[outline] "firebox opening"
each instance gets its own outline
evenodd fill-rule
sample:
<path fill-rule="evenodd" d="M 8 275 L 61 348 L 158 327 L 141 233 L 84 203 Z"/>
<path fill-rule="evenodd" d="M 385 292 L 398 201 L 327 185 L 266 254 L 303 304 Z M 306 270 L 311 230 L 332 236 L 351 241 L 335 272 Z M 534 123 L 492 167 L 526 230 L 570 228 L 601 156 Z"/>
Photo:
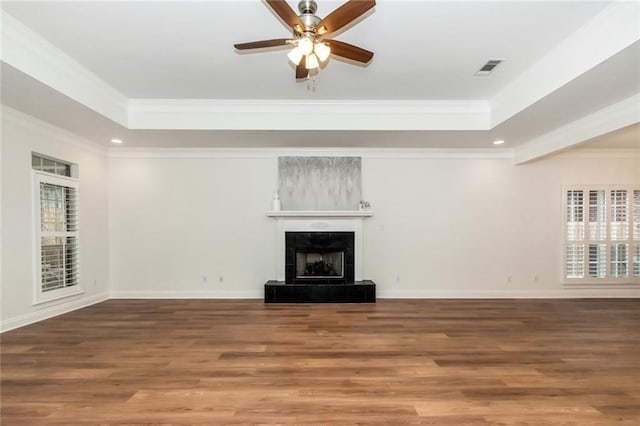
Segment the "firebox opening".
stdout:
<path fill-rule="evenodd" d="M 354 281 L 354 232 L 349 231 L 323 232 L 294 232 L 286 231 L 285 236 L 285 283 L 290 284 L 316 284 L 349 283 Z"/>
<path fill-rule="evenodd" d="M 344 251 L 339 251 L 321 252 L 317 251 L 309 252 L 302 252 L 298 251 L 296 254 L 296 278 L 344 278 Z"/>

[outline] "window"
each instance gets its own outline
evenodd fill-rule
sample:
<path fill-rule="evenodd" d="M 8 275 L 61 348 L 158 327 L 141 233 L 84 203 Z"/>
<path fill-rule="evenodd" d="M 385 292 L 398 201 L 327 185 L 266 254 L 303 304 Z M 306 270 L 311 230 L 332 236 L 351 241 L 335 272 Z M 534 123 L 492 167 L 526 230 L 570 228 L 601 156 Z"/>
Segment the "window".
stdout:
<path fill-rule="evenodd" d="M 56 160 L 44 157 L 37 154 L 32 154 L 32 168 L 35 170 L 39 170 L 45 172 L 64 176 L 71 177 L 71 164 L 66 163 Z"/>
<path fill-rule="evenodd" d="M 78 207 L 78 181 L 70 176 L 73 169 L 72 165 L 58 160 L 53 160 L 34 154 L 32 158 L 34 189 L 35 267 L 36 285 L 34 301 L 38 303 L 67 296 L 81 292 L 79 278 Z"/>
<path fill-rule="evenodd" d="M 565 193 L 565 283 L 635 283 L 640 284 L 640 189 L 619 188 L 581 187 L 579 188 L 566 188 Z"/>

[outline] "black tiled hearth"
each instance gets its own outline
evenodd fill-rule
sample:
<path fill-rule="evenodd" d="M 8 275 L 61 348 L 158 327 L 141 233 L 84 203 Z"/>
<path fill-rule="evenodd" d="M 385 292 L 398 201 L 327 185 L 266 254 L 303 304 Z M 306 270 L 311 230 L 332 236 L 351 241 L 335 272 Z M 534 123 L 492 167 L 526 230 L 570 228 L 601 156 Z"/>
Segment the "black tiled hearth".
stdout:
<path fill-rule="evenodd" d="M 348 283 L 324 283 L 302 284 L 287 284 L 283 281 L 270 280 L 265 283 L 265 290 L 264 303 L 376 303 L 376 286 L 373 281 L 367 280 Z"/>

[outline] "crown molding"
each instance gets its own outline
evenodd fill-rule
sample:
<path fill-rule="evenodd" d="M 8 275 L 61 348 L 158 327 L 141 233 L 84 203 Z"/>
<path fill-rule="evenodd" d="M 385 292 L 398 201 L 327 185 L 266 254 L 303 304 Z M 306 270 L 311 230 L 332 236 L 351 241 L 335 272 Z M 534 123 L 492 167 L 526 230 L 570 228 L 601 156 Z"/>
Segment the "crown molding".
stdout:
<path fill-rule="evenodd" d="M 488 130 L 490 113 L 489 104 L 485 101 L 417 101 L 411 100 L 395 101 L 373 100 L 351 101 L 332 100 L 320 101 L 235 99 L 219 100 L 154 100 L 132 99 L 129 103 L 129 128 L 134 129 L 248 130 Z"/>
<path fill-rule="evenodd" d="M 93 73 L 88 70 L 52 44 L 0 9 L 2 44 L 0 52 L 0 59 L 11 66 L 123 126 L 127 126 L 128 116 L 128 99 Z"/>
<path fill-rule="evenodd" d="M 522 164 L 574 146 L 580 143 L 624 127 L 640 122 L 640 93 L 633 96 L 545 134 L 517 147 L 514 154 L 514 160 L 516 164 Z"/>
<path fill-rule="evenodd" d="M 489 101 L 491 108 L 491 128 L 495 127 L 609 58 L 640 39 L 640 2 L 614 2 L 581 28 L 565 39 L 533 66 L 527 70 Z"/>
<path fill-rule="evenodd" d="M 149 159 L 160 158 L 200 159 L 205 158 L 230 159 L 239 159 L 254 158 L 258 159 L 273 158 L 284 156 L 355 156 L 373 159 L 513 159 L 513 150 L 500 148 L 471 150 L 467 149 L 440 149 L 418 148 L 285 148 L 147 148 L 132 148 L 110 147 L 107 155 L 111 158 L 145 158 Z"/>

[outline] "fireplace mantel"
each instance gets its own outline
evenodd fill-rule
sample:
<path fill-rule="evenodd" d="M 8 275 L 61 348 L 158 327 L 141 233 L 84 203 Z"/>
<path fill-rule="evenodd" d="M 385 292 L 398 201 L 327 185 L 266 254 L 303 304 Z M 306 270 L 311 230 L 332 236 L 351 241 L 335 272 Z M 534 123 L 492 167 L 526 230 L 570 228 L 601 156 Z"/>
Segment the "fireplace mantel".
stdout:
<path fill-rule="evenodd" d="M 353 211 L 269 211 L 265 214 L 269 217 L 280 218 L 311 217 L 318 218 L 333 218 L 346 217 L 361 218 L 373 216 L 373 210 L 355 210 Z"/>

